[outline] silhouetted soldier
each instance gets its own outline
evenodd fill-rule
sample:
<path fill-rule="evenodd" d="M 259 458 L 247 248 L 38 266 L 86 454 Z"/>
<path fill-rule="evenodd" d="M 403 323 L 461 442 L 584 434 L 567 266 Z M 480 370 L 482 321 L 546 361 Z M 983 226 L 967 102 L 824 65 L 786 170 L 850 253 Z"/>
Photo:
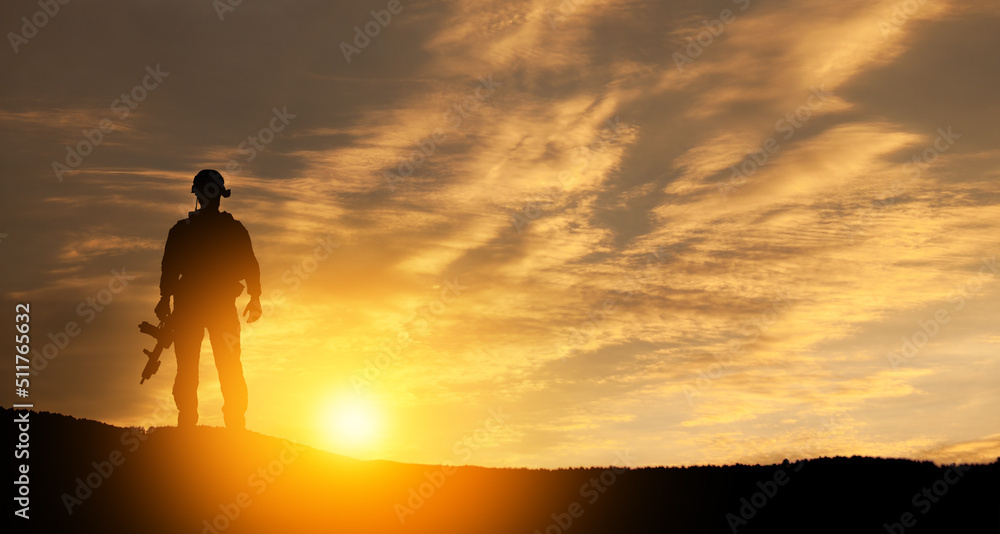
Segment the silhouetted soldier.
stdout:
<path fill-rule="evenodd" d="M 223 413 L 227 428 L 244 429 L 247 404 L 247 389 L 240 360 L 240 323 L 234 300 L 244 291 L 240 280 L 244 280 L 251 299 L 243 313 L 251 323 L 261 317 L 259 266 L 252 249 L 251 240 L 245 227 L 228 213 L 219 211 L 221 197 L 230 197 L 231 190 L 225 189 L 224 178 L 216 170 L 202 170 L 195 176 L 191 190 L 196 196 L 196 211 L 190 212 L 188 218 L 177 222 L 169 232 L 163 255 L 160 288 L 161 298 L 154 311 L 161 320 L 170 314 L 170 296 L 174 298 L 174 339 L 177 362 L 177 373 L 173 389 L 174 400 L 179 411 L 178 427 L 192 427 L 198 422 L 197 395 L 200 348 L 207 327 L 224 400 Z"/>

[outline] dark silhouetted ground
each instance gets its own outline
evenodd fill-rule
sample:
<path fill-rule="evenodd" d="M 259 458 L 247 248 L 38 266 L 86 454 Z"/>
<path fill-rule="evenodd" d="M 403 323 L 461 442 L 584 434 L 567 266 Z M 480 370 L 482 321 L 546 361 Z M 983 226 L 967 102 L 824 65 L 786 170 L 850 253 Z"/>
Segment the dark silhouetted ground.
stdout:
<path fill-rule="evenodd" d="M 164 427 L 148 434 L 57 414 L 31 412 L 30 521 L 12 517 L 13 532 L 90 533 L 242 533 L 500 533 L 720 533 L 745 532 L 929 533 L 1000 532 L 1000 465 L 938 466 L 928 462 L 863 458 L 825 458 L 789 465 L 674 468 L 529 470 L 468 467 L 455 468 L 355 460 L 254 433 L 233 434 L 221 428 L 199 427 L 189 432 Z M 13 429 L 14 411 L 5 408 L 6 428 Z M 12 449 L 18 434 L 8 429 L 6 444 Z"/>

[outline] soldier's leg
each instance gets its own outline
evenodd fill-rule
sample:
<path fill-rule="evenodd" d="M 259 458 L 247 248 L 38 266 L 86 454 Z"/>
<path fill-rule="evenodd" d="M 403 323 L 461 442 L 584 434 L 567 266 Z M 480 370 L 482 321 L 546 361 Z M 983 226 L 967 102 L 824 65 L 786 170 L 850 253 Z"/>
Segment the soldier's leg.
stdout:
<path fill-rule="evenodd" d="M 175 329 L 174 345 L 177 362 L 177 373 L 173 387 L 173 396 L 179 412 L 178 417 L 178 427 L 192 427 L 196 425 L 198 420 L 198 402 L 197 391 L 199 380 L 198 372 L 199 368 L 200 348 L 204 335 L 204 327 L 197 324 L 178 324 Z"/>
<path fill-rule="evenodd" d="M 245 414 L 247 407 L 247 388 L 240 359 L 241 352 L 240 341 L 240 322 L 235 306 L 215 315 L 208 329 L 224 401 L 223 412 L 226 428 L 241 429 L 245 428 Z"/>

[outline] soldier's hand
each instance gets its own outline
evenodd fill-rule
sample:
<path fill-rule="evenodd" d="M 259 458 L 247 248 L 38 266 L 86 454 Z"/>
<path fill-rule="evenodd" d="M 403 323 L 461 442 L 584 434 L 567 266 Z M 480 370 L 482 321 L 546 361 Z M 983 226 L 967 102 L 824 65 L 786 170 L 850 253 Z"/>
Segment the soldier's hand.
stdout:
<path fill-rule="evenodd" d="M 251 299 L 245 309 L 244 308 L 243 316 L 247 317 L 247 322 L 252 323 L 256 321 L 261 317 L 262 313 L 259 297 L 251 297 Z"/>
<path fill-rule="evenodd" d="M 170 297 L 169 296 L 165 297 L 162 297 L 154 309 L 154 312 L 157 318 L 162 321 L 166 319 L 171 313 L 170 306 Z"/>

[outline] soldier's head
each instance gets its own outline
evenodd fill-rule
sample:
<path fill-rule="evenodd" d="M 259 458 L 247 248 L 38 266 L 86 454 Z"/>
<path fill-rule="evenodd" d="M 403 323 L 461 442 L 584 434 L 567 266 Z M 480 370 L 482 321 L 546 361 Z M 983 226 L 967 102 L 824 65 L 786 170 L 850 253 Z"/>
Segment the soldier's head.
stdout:
<path fill-rule="evenodd" d="M 206 169 L 201 171 L 194 177 L 191 192 L 196 195 L 196 209 L 199 202 L 203 208 L 218 209 L 222 197 L 229 197 L 232 191 L 225 188 L 224 180 L 222 176 L 217 170 Z"/>

